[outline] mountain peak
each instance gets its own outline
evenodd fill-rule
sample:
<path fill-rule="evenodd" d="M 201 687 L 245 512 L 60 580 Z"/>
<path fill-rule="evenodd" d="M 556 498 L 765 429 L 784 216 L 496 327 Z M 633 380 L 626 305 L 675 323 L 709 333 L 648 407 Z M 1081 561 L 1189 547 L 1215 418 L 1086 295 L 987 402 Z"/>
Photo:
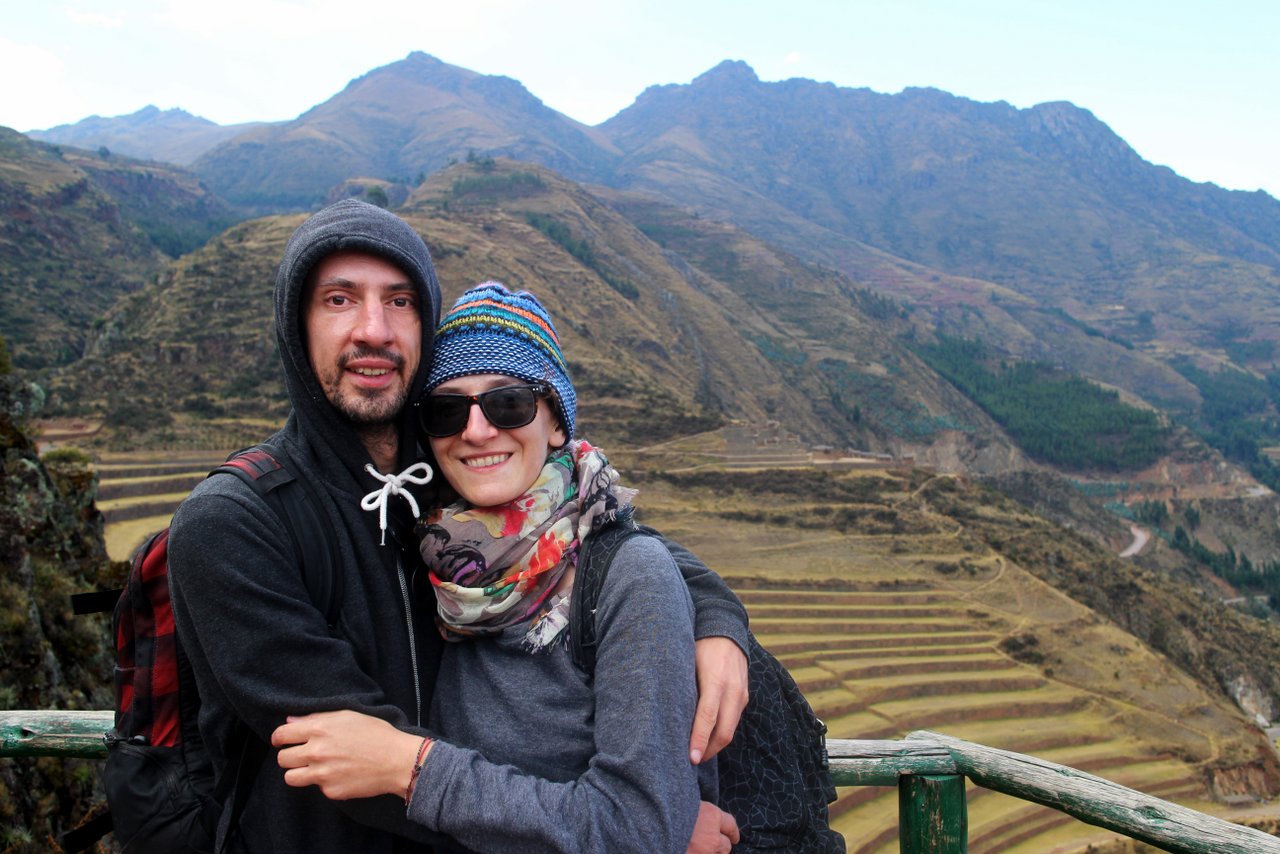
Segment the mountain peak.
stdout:
<path fill-rule="evenodd" d="M 754 84 L 759 82 L 759 78 L 751 67 L 742 60 L 725 60 L 693 80 L 693 85 L 706 84 L 733 85 Z"/>
<path fill-rule="evenodd" d="M 1058 143 L 1068 145 L 1079 151 L 1087 151 L 1094 157 L 1104 155 L 1112 159 L 1128 162 L 1141 158 L 1110 127 L 1100 120 L 1090 111 L 1065 101 L 1041 103 L 1032 107 L 1028 112 L 1033 127 Z"/>
<path fill-rule="evenodd" d="M 405 64 L 425 67 L 436 68 L 442 67 L 446 65 L 443 61 L 436 57 L 423 51 L 415 50 L 409 53 L 401 62 L 395 64 Z"/>

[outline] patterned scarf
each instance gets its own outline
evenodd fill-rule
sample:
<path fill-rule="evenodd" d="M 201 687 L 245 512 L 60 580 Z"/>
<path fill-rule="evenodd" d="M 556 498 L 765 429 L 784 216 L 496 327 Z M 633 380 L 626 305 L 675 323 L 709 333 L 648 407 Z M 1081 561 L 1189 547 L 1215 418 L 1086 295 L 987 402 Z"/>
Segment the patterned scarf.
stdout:
<path fill-rule="evenodd" d="M 631 501 L 636 491 L 618 486 L 619 477 L 600 450 L 579 439 L 551 452 L 536 481 L 521 497 L 494 508 L 470 508 L 460 501 L 428 517 L 419 528 L 420 549 L 436 591 L 438 606 L 437 623 L 446 641 L 458 641 L 467 637 L 494 635 L 509 626 L 532 621 L 524 640 L 529 649 L 537 652 L 559 636 L 568 623 L 568 602 L 580 544 L 586 536 L 614 519 Z"/>

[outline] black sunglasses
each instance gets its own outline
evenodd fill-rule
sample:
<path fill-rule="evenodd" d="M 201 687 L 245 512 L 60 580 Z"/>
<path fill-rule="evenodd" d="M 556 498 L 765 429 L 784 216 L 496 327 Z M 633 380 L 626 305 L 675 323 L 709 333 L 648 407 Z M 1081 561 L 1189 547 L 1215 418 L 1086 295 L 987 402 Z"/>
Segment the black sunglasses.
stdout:
<path fill-rule="evenodd" d="M 542 384 L 520 384 L 500 387 L 474 395 L 450 394 L 430 395 L 420 403 L 418 417 L 423 430 L 429 437 L 442 438 L 457 434 L 466 427 L 472 404 L 479 405 L 484 416 L 497 429 L 515 429 L 531 423 L 537 415 L 537 398 L 550 392 L 549 386 Z"/>

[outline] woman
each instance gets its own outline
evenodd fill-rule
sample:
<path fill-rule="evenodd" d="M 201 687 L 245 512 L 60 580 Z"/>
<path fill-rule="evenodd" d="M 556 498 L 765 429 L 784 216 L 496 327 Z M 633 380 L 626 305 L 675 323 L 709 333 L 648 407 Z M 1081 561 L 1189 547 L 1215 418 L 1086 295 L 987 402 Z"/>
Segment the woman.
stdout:
<path fill-rule="evenodd" d="M 698 816 L 700 799 L 716 800 L 713 767 L 691 765 L 687 751 L 695 704 L 693 613 L 688 592 L 668 551 L 655 538 L 630 537 L 611 562 L 596 613 L 598 646 L 593 677 L 574 666 L 564 641 L 575 562 L 582 540 L 612 522 L 633 498 L 599 450 L 573 438 L 577 402 L 551 321 L 535 297 L 490 282 L 466 292 L 440 326 L 421 419 L 437 468 L 459 500 L 430 515 L 419 528 L 422 552 L 436 589 L 439 627 L 450 643 L 442 664 L 431 715 L 435 741 L 398 731 L 383 721 L 346 711 L 293 719 L 274 734 L 280 762 L 289 785 L 320 785 L 330 798 L 404 795 L 409 817 L 477 851 L 685 851 Z"/>

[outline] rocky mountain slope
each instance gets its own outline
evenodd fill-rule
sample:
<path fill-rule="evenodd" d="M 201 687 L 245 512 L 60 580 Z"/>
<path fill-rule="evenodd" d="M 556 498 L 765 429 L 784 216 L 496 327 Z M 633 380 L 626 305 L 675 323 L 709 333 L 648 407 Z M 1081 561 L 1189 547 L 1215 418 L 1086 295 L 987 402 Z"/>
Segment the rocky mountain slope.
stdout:
<path fill-rule="evenodd" d="M 511 78 L 481 75 L 443 62 L 416 51 L 403 60 L 356 78 L 340 93 L 290 122 L 257 128 L 221 144 L 201 156 L 192 166 L 218 194 L 258 212 L 305 209 L 319 205 L 331 187 L 353 176 L 409 181 L 438 170 L 452 160 L 460 160 L 471 150 L 537 162 L 570 175 L 595 174 L 610 155 L 608 143 L 600 134 L 546 107 Z"/>
<path fill-rule="evenodd" d="M 801 256 L 852 273 L 861 266 L 862 243 L 934 269 L 995 283 L 1133 343 L 1220 351 L 1237 336 L 1280 341 L 1279 310 L 1270 295 L 1280 283 L 1280 203 L 1263 193 L 1239 193 L 1190 182 L 1145 161 L 1089 112 L 1062 102 L 1025 109 L 969 101 L 936 90 L 914 89 L 893 96 L 801 80 L 765 84 L 743 63 L 726 62 L 686 85 L 653 87 L 599 128 L 625 155 L 608 180 L 613 186 L 640 189 L 750 230 Z M 941 303 L 944 293 L 918 294 L 922 302 Z"/>

